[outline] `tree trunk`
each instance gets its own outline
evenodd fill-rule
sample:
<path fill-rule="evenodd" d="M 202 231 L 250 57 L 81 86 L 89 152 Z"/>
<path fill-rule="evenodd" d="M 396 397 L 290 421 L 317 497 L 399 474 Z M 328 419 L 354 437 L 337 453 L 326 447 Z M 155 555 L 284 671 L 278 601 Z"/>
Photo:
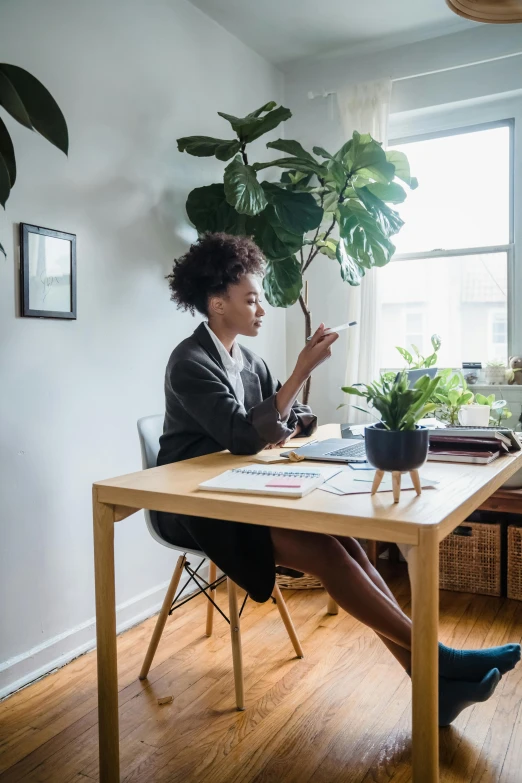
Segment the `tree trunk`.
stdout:
<path fill-rule="evenodd" d="M 306 282 L 305 289 L 305 299 L 301 294 L 299 298 L 299 302 L 303 311 L 305 319 L 305 340 L 312 335 L 311 324 L 311 313 L 308 307 L 308 287 Z M 303 403 L 308 404 L 310 394 L 311 380 L 311 375 L 305 383 L 303 389 Z"/>

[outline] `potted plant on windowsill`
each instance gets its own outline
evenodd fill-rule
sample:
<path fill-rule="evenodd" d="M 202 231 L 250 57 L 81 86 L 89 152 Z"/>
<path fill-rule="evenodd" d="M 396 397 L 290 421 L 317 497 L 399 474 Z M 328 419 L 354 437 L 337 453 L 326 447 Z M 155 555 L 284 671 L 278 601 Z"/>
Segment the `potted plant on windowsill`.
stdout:
<path fill-rule="evenodd" d="M 420 483 L 417 470 L 426 461 L 429 443 L 429 430 L 417 423 L 427 414 L 435 410 L 436 404 L 430 401 L 440 381 L 439 376 L 431 380 L 428 375 L 422 377 L 410 389 L 407 375 L 404 370 L 395 380 L 382 375 L 380 380 L 369 384 L 359 384 L 349 387 L 341 387 L 345 393 L 365 398 L 370 407 L 380 413 L 381 420 L 365 428 L 366 455 L 369 462 L 377 471 L 372 492 L 376 492 L 385 471 L 393 472 L 394 501 L 398 503 L 400 491 L 400 474 L 409 470 L 417 493 L 420 494 Z M 374 413 L 354 406 L 366 412 Z"/>
<path fill-rule="evenodd" d="M 495 359 L 487 362 L 484 371 L 484 381 L 486 385 L 500 385 L 506 383 L 506 379 L 507 369 L 504 361 Z"/>

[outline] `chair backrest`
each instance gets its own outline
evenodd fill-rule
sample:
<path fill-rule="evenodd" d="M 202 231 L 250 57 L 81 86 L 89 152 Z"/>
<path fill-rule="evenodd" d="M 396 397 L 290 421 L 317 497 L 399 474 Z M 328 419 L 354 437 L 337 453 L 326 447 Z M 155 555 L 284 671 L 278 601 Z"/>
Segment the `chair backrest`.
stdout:
<path fill-rule="evenodd" d="M 156 414 L 140 418 L 137 422 L 137 427 L 139 436 L 142 460 L 142 467 L 145 469 L 156 467 L 158 453 L 159 451 L 159 439 L 163 430 L 163 424 L 164 418 L 163 414 Z M 160 536 L 157 519 L 157 512 L 154 511 L 144 510 L 146 522 L 150 533 L 158 542 L 168 546 L 168 543 Z"/>

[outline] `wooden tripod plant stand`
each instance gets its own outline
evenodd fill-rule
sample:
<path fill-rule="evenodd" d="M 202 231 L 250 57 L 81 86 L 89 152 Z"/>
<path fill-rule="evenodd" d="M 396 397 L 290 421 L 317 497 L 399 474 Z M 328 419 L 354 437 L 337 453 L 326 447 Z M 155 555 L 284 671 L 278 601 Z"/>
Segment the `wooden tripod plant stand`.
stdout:
<path fill-rule="evenodd" d="M 401 483 L 402 471 L 391 471 L 392 475 L 392 484 L 394 503 L 398 503 L 400 499 Z M 421 495 L 421 483 L 418 471 L 418 469 L 408 471 L 417 495 Z M 372 495 L 376 494 L 378 490 L 386 471 L 382 470 L 376 470 L 371 492 Z"/>

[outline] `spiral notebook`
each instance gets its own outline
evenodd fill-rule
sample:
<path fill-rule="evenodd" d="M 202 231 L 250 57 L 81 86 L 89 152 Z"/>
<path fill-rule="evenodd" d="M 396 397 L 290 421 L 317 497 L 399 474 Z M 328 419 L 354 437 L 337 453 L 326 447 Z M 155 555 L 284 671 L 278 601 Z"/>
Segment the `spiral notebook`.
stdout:
<path fill-rule="evenodd" d="M 285 466 L 278 467 L 272 466 L 268 467 L 245 467 L 229 470 L 212 479 L 203 482 L 198 485 L 200 490 L 257 494 L 274 495 L 288 497 L 303 497 L 339 472 L 341 467 L 295 467 L 289 468 Z"/>

